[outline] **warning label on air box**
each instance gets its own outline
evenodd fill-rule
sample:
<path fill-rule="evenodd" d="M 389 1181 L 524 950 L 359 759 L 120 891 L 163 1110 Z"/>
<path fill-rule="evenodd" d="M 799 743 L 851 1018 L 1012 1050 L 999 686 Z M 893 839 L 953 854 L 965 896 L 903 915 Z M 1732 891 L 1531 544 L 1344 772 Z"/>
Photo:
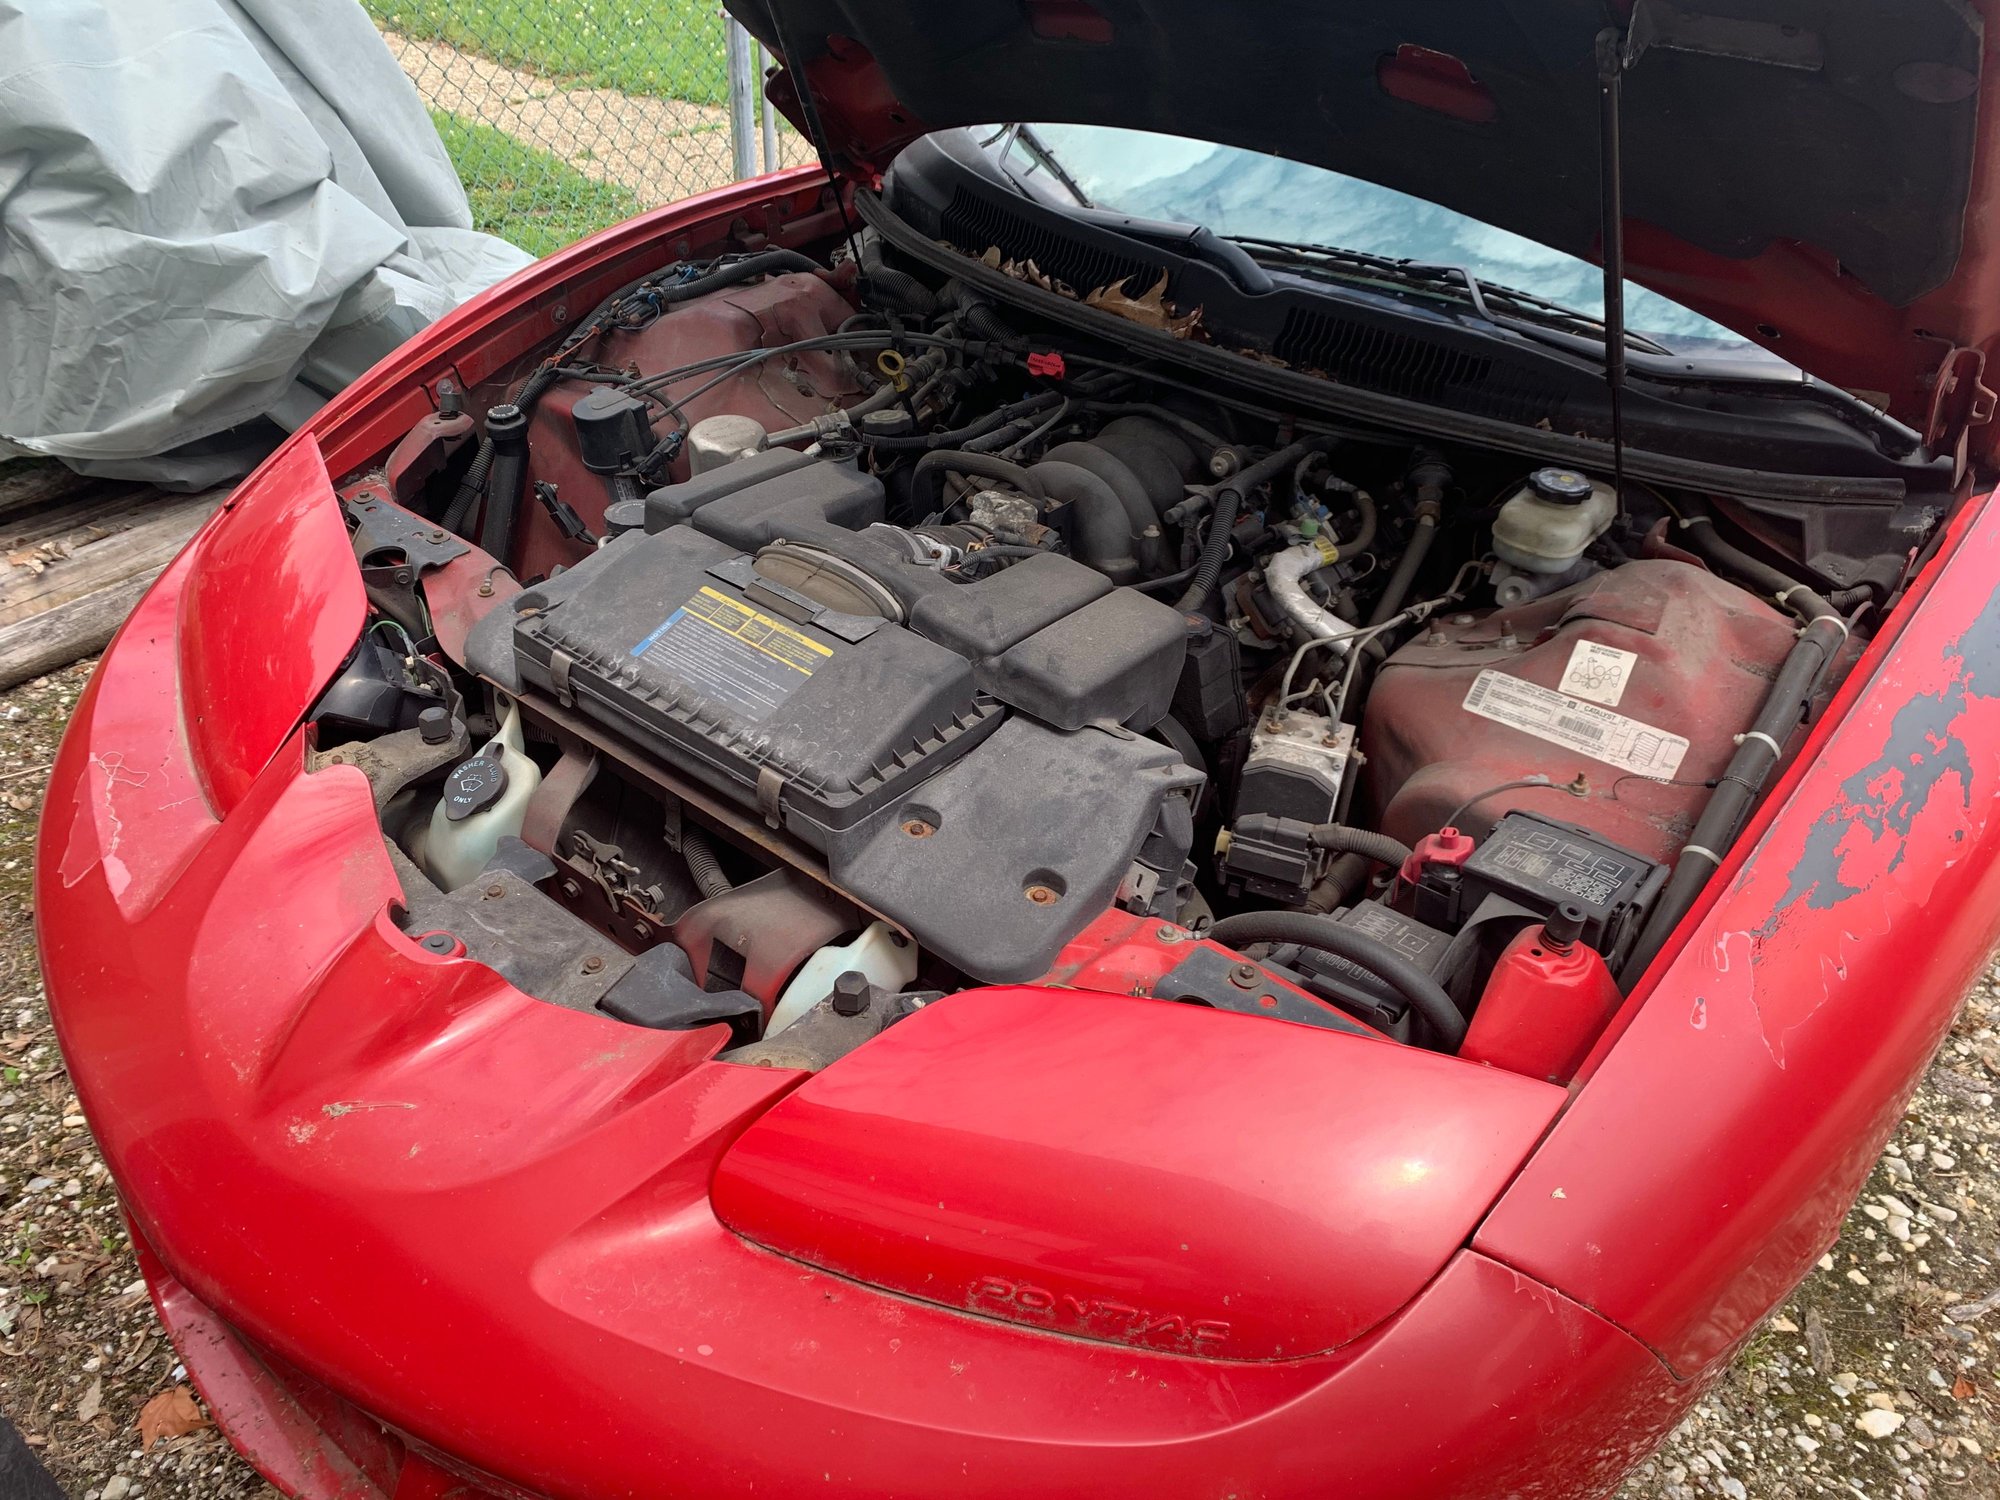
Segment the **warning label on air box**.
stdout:
<path fill-rule="evenodd" d="M 790 625 L 705 586 L 630 652 L 671 675 L 710 702 L 736 710 L 750 719 L 761 719 L 777 708 L 833 654 L 832 648 L 816 642 Z"/>
<path fill-rule="evenodd" d="M 1599 706 L 1489 668 L 1479 673 L 1462 706 L 1470 712 L 1639 775 L 1662 780 L 1673 778 L 1690 744 L 1687 740 Z"/>

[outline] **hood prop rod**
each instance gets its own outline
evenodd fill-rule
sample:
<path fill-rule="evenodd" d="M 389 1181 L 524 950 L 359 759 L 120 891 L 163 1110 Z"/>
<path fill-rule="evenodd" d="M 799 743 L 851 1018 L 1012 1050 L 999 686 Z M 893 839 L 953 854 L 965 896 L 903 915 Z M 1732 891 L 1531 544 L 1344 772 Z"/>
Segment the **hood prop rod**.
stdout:
<path fill-rule="evenodd" d="M 1624 311 L 1624 223 L 1621 148 L 1622 81 L 1627 65 L 1624 36 L 1613 26 L 1598 32 L 1595 45 L 1600 101 L 1600 196 L 1603 284 L 1604 365 L 1610 408 L 1614 492 L 1622 507 L 1624 482 L 1623 392 L 1626 374 L 1626 345 Z"/>
<path fill-rule="evenodd" d="M 803 54 L 796 48 L 794 30 L 785 23 L 786 5 L 772 5 L 769 12 L 773 32 L 800 105 L 805 131 L 824 171 L 848 239 L 850 252 L 857 267 L 861 261 L 857 227 L 850 215 L 846 196 L 832 157 L 830 142 L 816 98 L 806 76 Z M 771 107 L 767 91 L 765 108 Z"/>

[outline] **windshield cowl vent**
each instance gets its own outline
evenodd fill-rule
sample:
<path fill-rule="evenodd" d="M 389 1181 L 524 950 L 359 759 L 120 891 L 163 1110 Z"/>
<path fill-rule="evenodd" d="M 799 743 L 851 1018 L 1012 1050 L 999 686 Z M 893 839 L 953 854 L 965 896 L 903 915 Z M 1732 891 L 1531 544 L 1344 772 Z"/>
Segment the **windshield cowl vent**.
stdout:
<path fill-rule="evenodd" d="M 1141 288 L 1154 285 L 1167 270 L 1162 264 L 1133 256 L 1123 256 L 1059 233 L 994 205 L 961 188 L 955 191 L 942 217 L 942 238 L 963 252 L 977 258 L 996 245 L 1005 259 L 1020 261 L 1032 260 L 1041 272 L 1067 285 L 1080 297 L 1102 287 L 1134 279 Z"/>
<path fill-rule="evenodd" d="M 1555 416 L 1563 404 L 1562 390 L 1509 363 L 1321 311 L 1296 307 L 1289 310 L 1271 352 L 1297 369 L 1411 400 L 1441 404 L 1528 424 Z"/>

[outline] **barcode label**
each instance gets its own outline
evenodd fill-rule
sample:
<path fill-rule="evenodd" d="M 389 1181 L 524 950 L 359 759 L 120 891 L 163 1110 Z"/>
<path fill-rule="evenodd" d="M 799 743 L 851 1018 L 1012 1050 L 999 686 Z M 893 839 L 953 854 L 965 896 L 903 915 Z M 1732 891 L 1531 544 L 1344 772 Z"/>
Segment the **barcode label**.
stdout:
<path fill-rule="evenodd" d="M 1687 740 L 1615 712 L 1489 668 L 1479 673 L 1462 704 L 1471 713 L 1636 774 L 1663 780 L 1674 777 L 1688 748 Z"/>

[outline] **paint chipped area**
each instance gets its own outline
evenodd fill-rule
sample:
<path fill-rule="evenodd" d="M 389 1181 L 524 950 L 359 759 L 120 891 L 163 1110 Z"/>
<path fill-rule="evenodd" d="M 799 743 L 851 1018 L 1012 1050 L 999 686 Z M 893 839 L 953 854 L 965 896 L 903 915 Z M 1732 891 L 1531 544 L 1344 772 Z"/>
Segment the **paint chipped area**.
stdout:
<path fill-rule="evenodd" d="M 1854 706 L 1843 736 L 1874 748 L 1868 759 L 1836 782 L 1809 773 L 1794 801 L 1824 800 L 1802 837 L 1777 824 L 1736 877 L 1722 907 L 1728 911 L 1769 913 L 1758 925 L 1721 931 L 1698 956 L 1707 978 L 1693 1024 L 1705 1024 L 1707 1006 L 1730 1004 L 1750 1007 L 1774 1063 L 1787 1066 L 1789 1039 L 1822 1007 L 1831 989 L 1845 981 L 1858 954 L 1922 912 L 1941 878 L 1985 838 L 2000 777 L 2000 592 L 1994 592 L 1939 657 L 1883 675 Z M 1805 913 L 1838 913 L 1837 931 L 1829 942 L 1825 920 L 1800 921 Z"/>

